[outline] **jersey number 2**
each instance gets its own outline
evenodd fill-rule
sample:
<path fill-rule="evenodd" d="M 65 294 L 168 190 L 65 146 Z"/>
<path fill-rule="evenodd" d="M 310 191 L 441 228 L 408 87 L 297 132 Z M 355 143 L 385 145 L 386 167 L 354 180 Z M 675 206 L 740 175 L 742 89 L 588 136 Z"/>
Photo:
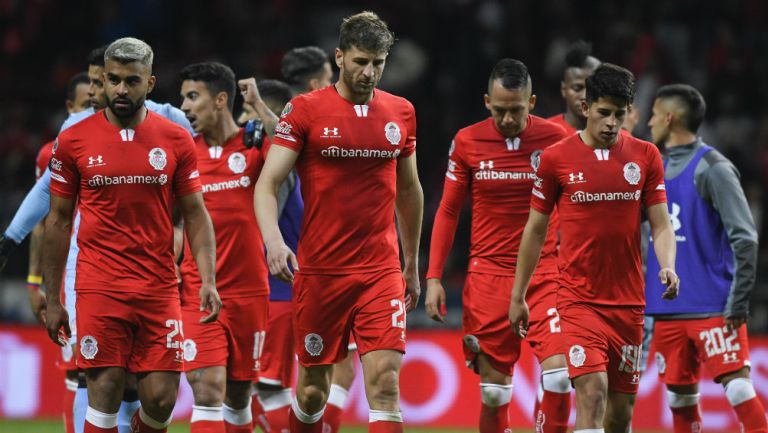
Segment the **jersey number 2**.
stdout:
<path fill-rule="evenodd" d="M 392 327 L 405 328 L 405 320 L 398 320 L 405 315 L 405 309 L 402 301 L 398 299 L 392 299 L 390 303 L 396 310 L 392 315 Z"/>

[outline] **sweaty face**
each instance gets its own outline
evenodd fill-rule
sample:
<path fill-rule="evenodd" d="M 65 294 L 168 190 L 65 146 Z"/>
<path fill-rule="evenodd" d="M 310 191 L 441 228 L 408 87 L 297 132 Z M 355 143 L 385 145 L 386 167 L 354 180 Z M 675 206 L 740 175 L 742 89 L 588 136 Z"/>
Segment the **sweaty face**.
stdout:
<path fill-rule="evenodd" d="M 669 112 L 662 101 L 656 98 L 652 110 L 652 115 L 649 121 L 648 125 L 650 129 L 652 141 L 658 146 L 663 147 L 668 139 L 670 132 L 670 117 Z"/>
<path fill-rule="evenodd" d="M 345 51 L 337 49 L 336 56 L 336 62 L 340 69 L 340 78 L 348 89 L 355 95 L 360 96 L 366 96 L 371 94 L 381 79 L 385 64 L 387 53 L 373 53 L 353 47 Z"/>
<path fill-rule="evenodd" d="M 209 130 L 218 123 L 217 111 L 215 101 L 208 88 L 205 83 L 201 81 L 186 80 L 182 82 L 181 91 L 181 95 L 183 100 L 180 108 L 185 114 L 194 130 L 199 133 Z"/>
<path fill-rule="evenodd" d="M 120 119 L 131 119 L 143 105 L 148 93 L 153 88 L 155 79 L 151 74 L 150 68 L 138 62 L 130 62 L 126 64 L 110 59 L 106 61 L 104 75 L 104 86 L 108 106 L 114 115 Z"/>
<path fill-rule="evenodd" d="M 90 84 L 81 83 L 76 86 L 75 91 L 75 96 L 74 100 L 67 100 L 67 106 L 68 112 L 72 113 L 76 113 L 84 110 L 92 106 L 90 96 L 89 97 Z"/>
<path fill-rule="evenodd" d="M 594 70 L 586 68 L 574 68 L 572 67 L 565 70 L 564 79 L 561 83 L 561 94 L 566 102 L 567 109 L 574 114 L 580 117 L 584 117 L 581 107 L 582 101 L 585 101 L 586 95 L 586 79 Z"/>
<path fill-rule="evenodd" d="M 535 95 L 531 95 L 530 86 L 524 88 L 511 90 L 504 88 L 500 79 L 497 79 L 492 82 L 489 95 L 485 95 L 485 103 L 486 107 L 490 112 L 497 129 L 504 137 L 511 138 L 517 136 L 525 129 L 530 111 L 534 107 L 536 98 Z"/>
<path fill-rule="evenodd" d="M 104 109 L 107 105 L 107 101 L 104 88 L 104 82 L 103 78 L 104 68 L 94 65 L 89 65 L 88 70 L 88 76 L 90 80 L 90 85 L 88 91 L 90 105 L 96 110 Z"/>
<path fill-rule="evenodd" d="M 587 118 L 587 124 L 585 130 L 595 142 L 603 146 L 611 146 L 617 139 L 622 125 L 626 117 L 629 105 L 610 98 L 602 97 L 588 106 L 585 101 L 582 106 Z"/>

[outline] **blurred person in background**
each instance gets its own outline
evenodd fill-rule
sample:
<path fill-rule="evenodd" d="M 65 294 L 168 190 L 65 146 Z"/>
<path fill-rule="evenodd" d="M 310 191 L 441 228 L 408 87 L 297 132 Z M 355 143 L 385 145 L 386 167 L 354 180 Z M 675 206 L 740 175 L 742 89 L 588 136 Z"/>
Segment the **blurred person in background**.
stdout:
<path fill-rule="evenodd" d="M 768 431 L 764 407 L 750 378 L 749 348 L 746 322 L 749 314 L 749 303 L 756 279 L 758 246 L 757 232 L 740 180 L 740 174 L 733 164 L 719 152 L 705 143 L 696 134 L 705 116 L 706 104 L 700 92 L 688 84 L 672 84 L 658 88 L 649 125 L 653 141 L 666 151 L 665 180 L 670 215 L 677 241 L 677 260 L 680 275 L 686 286 L 675 301 L 659 302 L 659 294 L 665 289 L 652 277 L 661 269 L 656 255 L 649 252 L 646 281 L 647 314 L 654 317 L 653 339 L 660 378 L 667 386 L 668 403 L 672 412 L 675 433 L 693 433 L 702 431 L 699 388 L 701 364 L 722 385 L 739 421 L 741 431 L 747 433 L 764 433 Z"/>
<path fill-rule="evenodd" d="M 566 109 L 564 113 L 555 115 L 546 119 L 562 126 L 569 135 L 583 129 L 586 125 L 586 117 L 582 109 L 582 104 L 586 97 L 586 78 L 600 65 L 600 61 L 591 55 L 592 44 L 583 40 L 578 40 L 569 47 L 565 57 L 565 68 L 563 72 L 563 78 L 560 85 L 560 93 L 566 104 Z"/>

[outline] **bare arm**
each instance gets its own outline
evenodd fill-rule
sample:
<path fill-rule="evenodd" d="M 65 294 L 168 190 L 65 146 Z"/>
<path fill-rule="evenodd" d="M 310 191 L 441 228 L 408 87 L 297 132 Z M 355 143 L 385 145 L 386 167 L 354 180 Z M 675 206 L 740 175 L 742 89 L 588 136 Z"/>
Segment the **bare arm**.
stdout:
<path fill-rule="evenodd" d="M 509 319 L 514 331 L 522 338 L 527 334 L 529 310 L 525 301 L 527 289 L 539 259 L 541 251 L 546 239 L 548 225 L 550 216 L 531 208 L 528 220 L 525 227 L 518 253 L 516 270 L 509 311 Z"/>
<path fill-rule="evenodd" d="M 418 257 L 424 204 L 423 191 L 419 181 L 416 163 L 416 153 L 398 160 L 397 171 L 396 200 L 395 205 L 400 236 L 404 258 L 404 268 L 403 272 L 406 283 L 406 308 L 409 312 L 416 307 L 420 294 L 420 285 L 418 273 Z"/>
<path fill-rule="evenodd" d="M 45 298 L 45 294 L 42 289 L 42 267 L 41 244 L 43 242 L 44 222 L 40 222 L 33 230 L 30 237 L 30 249 L 27 282 L 28 295 L 33 314 L 41 323 L 45 324 L 45 311 L 46 305 Z"/>
<path fill-rule="evenodd" d="M 214 232 L 210 217 L 204 205 L 202 193 L 198 192 L 178 198 L 178 205 L 182 215 L 187 236 L 190 243 L 190 248 L 198 268 L 202 283 L 200 290 L 201 303 L 200 311 L 210 310 L 210 314 L 204 317 L 199 321 L 206 323 L 213 321 L 217 318 L 221 307 L 221 301 L 217 292 L 215 275 L 216 269 L 216 248 Z"/>
<path fill-rule="evenodd" d="M 63 338 L 62 333 L 68 337 L 72 334 L 69 328 L 69 320 L 66 310 L 62 307 L 60 295 L 62 283 L 62 278 L 68 252 L 72 226 L 72 220 L 75 204 L 74 200 L 54 195 L 51 195 L 50 208 L 49 214 L 45 221 L 45 227 L 43 239 L 43 252 L 42 256 L 44 273 L 44 280 L 48 289 L 46 293 L 46 324 L 49 336 L 56 344 L 63 345 L 67 344 L 67 340 Z"/>
<path fill-rule="evenodd" d="M 258 90 L 255 78 L 250 78 L 238 80 L 238 84 L 245 103 L 253 107 L 261 120 L 265 130 L 270 140 L 274 138 L 274 129 L 279 120 L 278 116 L 273 113 L 262 99 Z"/>
<path fill-rule="evenodd" d="M 657 258 L 661 268 L 658 276 L 663 285 L 667 285 L 667 290 L 662 294 L 662 298 L 671 300 L 677 297 L 680 281 L 675 272 L 676 242 L 674 231 L 671 224 L 666 203 L 658 203 L 647 208 L 648 219 L 650 223 L 654 249 Z"/>
<path fill-rule="evenodd" d="M 278 189 L 294 166 L 299 153 L 282 146 L 276 145 L 271 147 L 254 190 L 254 201 L 255 211 L 261 233 L 267 249 L 267 261 L 271 274 L 282 280 L 289 282 L 293 281 L 293 273 L 288 265 L 290 261 L 293 271 L 299 270 L 295 255 L 285 243 L 278 225 Z"/>

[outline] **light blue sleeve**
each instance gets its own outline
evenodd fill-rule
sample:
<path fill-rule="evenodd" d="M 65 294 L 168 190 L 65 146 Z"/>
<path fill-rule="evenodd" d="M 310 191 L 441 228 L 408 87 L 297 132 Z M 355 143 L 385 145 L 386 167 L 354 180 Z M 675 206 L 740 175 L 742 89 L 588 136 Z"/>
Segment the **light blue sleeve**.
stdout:
<path fill-rule="evenodd" d="M 23 241 L 40 221 L 48 214 L 50 207 L 50 188 L 51 176 L 50 169 L 46 169 L 44 173 L 36 183 L 32 189 L 27 195 L 20 206 L 5 233 L 7 237 L 12 239 L 18 244 Z"/>
<path fill-rule="evenodd" d="M 195 133 L 183 111 L 167 103 L 161 104 L 151 100 L 146 100 L 145 105 L 149 110 L 166 118 L 188 130 L 193 136 Z"/>
<path fill-rule="evenodd" d="M 61 127 L 59 133 L 60 133 L 72 126 L 89 117 L 94 114 L 95 114 L 95 110 L 92 108 L 88 108 L 88 109 L 75 113 L 70 114 L 64 122 Z"/>

